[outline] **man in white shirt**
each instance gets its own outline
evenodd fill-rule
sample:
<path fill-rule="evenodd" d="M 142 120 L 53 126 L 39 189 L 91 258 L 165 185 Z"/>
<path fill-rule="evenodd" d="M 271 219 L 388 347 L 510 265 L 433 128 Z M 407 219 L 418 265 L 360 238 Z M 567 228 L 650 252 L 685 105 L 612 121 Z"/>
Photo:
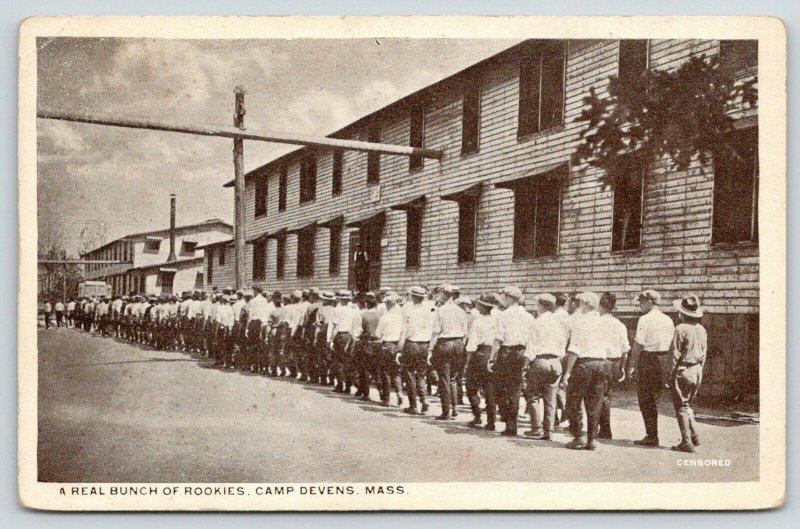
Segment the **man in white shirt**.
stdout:
<path fill-rule="evenodd" d="M 74 319 L 76 304 L 74 300 L 70 300 L 67 304 L 66 311 L 66 318 L 68 326 L 74 326 Z"/>
<path fill-rule="evenodd" d="M 527 347 L 530 343 L 530 335 L 534 319 L 520 303 L 523 298 L 523 292 L 516 286 L 507 286 L 502 291 L 502 302 L 505 308 L 497 317 L 497 332 L 488 364 L 490 371 L 494 372 L 496 384 L 496 392 L 501 415 L 506 425 L 503 436 L 517 436 L 517 419 L 519 411 L 519 400 L 522 392 L 523 376 L 529 361 L 525 354 Z"/>
<path fill-rule="evenodd" d="M 645 438 L 634 442 L 642 446 L 659 446 L 657 403 L 663 390 L 667 386 L 671 370 L 672 360 L 669 353 L 674 333 L 674 324 L 671 318 L 663 313 L 658 306 L 662 296 L 655 290 L 645 290 L 638 295 L 640 311 L 644 314 L 639 319 L 633 345 L 626 372 L 629 379 L 635 369 L 638 369 L 638 398 L 646 432 Z"/>
<path fill-rule="evenodd" d="M 476 308 L 478 312 L 471 324 L 466 343 L 467 358 L 465 367 L 466 377 L 466 392 L 474 418 L 467 424 L 471 427 L 478 428 L 482 425 L 480 398 L 481 389 L 485 393 L 486 399 L 487 424 L 483 428 L 489 431 L 495 431 L 496 411 L 496 401 L 494 384 L 487 366 L 497 332 L 496 324 L 497 320 L 491 313 L 495 306 L 494 295 L 483 295 L 476 302 Z"/>
<path fill-rule="evenodd" d="M 266 349 L 264 338 L 262 334 L 262 326 L 268 322 L 271 315 L 271 310 L 268 300 L 263 296 L 261 287 L 256 286 L 252 288 L 253 296 L 251 300 L 246 304 L 245 309 L 248 316 L 247 331 L 247 358 L 245 368 L 254 372 L 267 365 L 266 357 L 265 353 Z"/>
<path fill-rule="evenodd" d="M 403 327 L 403 313 L 399 304 L 400 296 L 393 292 L 389 292 L 382 297 L 386 309 L 380 317 L 375 333 L 376 337 L 381 340 L 379 389 L 382 404 L 388 407 L 390 400 L 390 394 L 393 390 L 397 397 L 397 406 L 403 406 L 402 391 L 402 383 L 399 359 L 400 350 L 398 346 Z"/>
<path fill-rule="evenodd" d="M 342 290 L 337 295 L 339 303 L 334 309 L 331 316 L 331 322 L 328 333 L 328 342 L 333 352 L 332 358 L 336 375 L 336 381 L 335 392 L 350 394 L 354 379 L 352 371 L 353 351 L 356 339 L 361 335 L 361 324 L 359 310 L 350 306 L 352 294 L 348 291 Z"/>
<path fill-rule="evenodd" d="M 406 413 L 413 415 L 426 413 L 429 407 L 426 390 L 426 374 L 429 366 L 428 349 L 432 334 L 433 314 L 430 306 L 426 301 L 427 292 L 425 288 L 420 286 L 414 286 L 408 290 L 411 301 L 408 308 L 404 307 L 405 313 L 401 335 L 398 346 L 402 353 L 400 357 L 406 382 L 409 401 L 409 407 L 402 410 Z M 417 399 L 421 402 L 421 410 L 417 410 Z"/>
<path fill-rule="evenodd" d="M 599 421 L 599 428 L 598 439 L 612 439 L 612 433 L 610 421 L 610 401 L 613 387 L 624 379 L 624 367 L 628 353 L 631 349 L 628 339 L 627 328 L 622 322 L 612 315 L 616 302 L 616 296 L 609 292 L 605 292 L 600 296 L 599 309 L 600 317 L 608 323 L 611 336 L 607 341 L 609 348 L 607 352 L 607 367 L 609 374 L 609 378 L 604 395 Z"/>
<path fill-rule="evenodd" d="M 567 389 L 567 407 L 570 423 L 570 429 L 574 439 L 566 448 L 596 450 L 597 446 L 595 440 L 598 429 L 600 412 L 608 378 L 608 372 L 606 359 L 610 341 L 615 340 L 614 328 L 601 318 L 597 310 L 599 303 L 599 296 L 592 292 L 585 292 L 579 295 L 581 316 L 572 330 L 567 356 L 566 368 L 562 378 L 562 383 Z M 584 435 L 581 405 L 585 407 L 587 419 L 586 437 Z"/>
<path fill-rule="evenodd" d="M 454 294 L 457 290 L 453 285 L 445 284 L 440 287 L 440 305 L 434 313 L 432 332 L 428 349 L 428 357 L 430 362 L 437 371 L 439 379 L 439 393 L 441 401 L 442 411 L 436 420 L 449 420 L 457 415 L 456 400 L 458 396 L 457 387 L 458 382 L 457 377 L 460 371 L 460 358 L 464 350 L 464 343 L 468 329 L 466 313 L 455 303 Z"/>
<path fill-rule="evenodd" d="M 532 325 L 531 341 L 525 352 L 530 361 L 526 379 L 527 383 L 525 394 L 532 427 L 526 434 L 536 439 L 549 441 L 554 427 L 556 407 L 557 393 L 563 368 L 562 360 L 566 353 L 568 337 L 565 321 L 554 314 L 556 299 L 554 295 L 547 293 L 537 296 L 537 311 L 539 315 Z M 538 410 L 541 402 L 542 412 Z"/>
<path fill-rule="evenodd" d="M 328 335 L 328 331 L 332 320 L 332 316 L 336 303 L 336 297 L 334 292 L 330 291 L 322 291 L 320 294 L 321 305 L 316 313 L 314 321 L 314 333 L 315 355 L 317 359 L 319 375 L 318 383 L 327 386 L 332 386 L 334 376 L 331 358 L 332 354 L 329 344 Z"/>
<path fill-rule="evenodd" d="M 217 339 L 215 365 L 225 367 L 232 367 L 232 355 L 234 319 L 233 305 L 237 302 L 238 297 L 230 295 L 226 297 L 222 297 L 217 304 L 215 319 L 218 328 Z"/>

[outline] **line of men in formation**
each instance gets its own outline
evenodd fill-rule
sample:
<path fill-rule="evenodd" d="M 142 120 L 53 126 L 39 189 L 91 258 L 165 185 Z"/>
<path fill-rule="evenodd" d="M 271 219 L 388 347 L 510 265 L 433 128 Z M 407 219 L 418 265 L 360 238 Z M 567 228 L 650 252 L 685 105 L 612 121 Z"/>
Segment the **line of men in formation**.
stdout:
<path fill-rule="evenodd" d="M 532 427 L 525 435 L 549 441 L 556 425 L 566 418 L 573 438 L 568 448 L 596 450 L 598 439 L 611 439 L 610 401 L 613 388 L 638 371 L 638 397 L 646 434 L 636 445 L 659 446 L 657 402 L 666 387 L 671 393 L 682 437 L 675 450 L 690 452 L 699 444 L 691 403 L 699 387 L 706 355 L 706 333 L 700 322 L 703 313 L 696 295 L 674 301 L 680 321 L 678 326 L 659 309 L 660 293 L 645 289 L 638 298 L 641 315 L 631 348 L 625 325 L 612 315 L 617 301 L 613 293 L 547 293 L 536 296 L 536 317 L 525 309 L 523 292 L 514 285 L 472 300 L 447 283 L 429 293 L 424 286 L 411 287 L 404 298 L 389 289 L 359 294 L 308 289 L 283 296 L 277 291 L 268 296 L 259 287 L 233 292 L 185 292 L 180 296 L 124 296 L 78 299 L 73 316 L 80 328 L 159 348 L 201 354 L 214 360 L 218 366 L 332 386 L 335 392 L 351 394 L 369 401 L 370 385 L 376 385 L 383 405 L 389 406 L 392 393 L 402 408 L 404 386 L 409 405 L 402 411 L 414 415 L 427 413 L 432 382 L 436 384 L 441 403 L 440 421 L 454 419 L 465 394 L 474 415 L 468 426 L 494 431 L 498 416 L 506 424 L 502 435 L 516 436 L 520 397 L 525 397 Z"/>

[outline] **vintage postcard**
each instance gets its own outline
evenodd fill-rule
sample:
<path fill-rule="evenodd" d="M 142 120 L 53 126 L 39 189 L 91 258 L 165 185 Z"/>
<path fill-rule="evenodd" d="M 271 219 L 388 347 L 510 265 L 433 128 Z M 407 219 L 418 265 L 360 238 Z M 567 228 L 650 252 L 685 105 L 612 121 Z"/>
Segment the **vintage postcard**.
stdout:
<path fill-rule="evenodd" d="M 21 22 L 19 58 L 19 495 L 23 506 L 53 510 L 234 510 L 279 511 L 463 510 L 766 509 L 782 505 L 785 491 L 786 33 L 781 20 L 765 17 L 258 17 L 227 18 L 41 17 Z"/>

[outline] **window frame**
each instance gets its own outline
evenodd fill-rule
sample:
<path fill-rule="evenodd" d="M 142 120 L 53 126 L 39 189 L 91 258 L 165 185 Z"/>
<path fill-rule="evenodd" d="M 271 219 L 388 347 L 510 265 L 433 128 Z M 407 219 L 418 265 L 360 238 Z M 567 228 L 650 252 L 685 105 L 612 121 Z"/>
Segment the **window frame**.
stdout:
<path fill-rule="evenodd" d="M 303 155 L 300 161 L 299 192 L 299 204 L 302 205 L 315 201 L 316 197 L 317 177 L 317 158 L 313 152 L 308 152 Z"/>
<path fill-rule="evenodd" d="M 288 168 L 287 164 L 282 164 L 279 174 L 278 209 L 279 212 L 283 212 L 287 209 L 288 187 Z"/>
<path fill-rule="evenodd" d="M 297 243 L 296 278 L 313 278 L 314 274 L 316 233 L 316 226 L 312 226 L 301 229 L 297 233 Z"/>
<path fill-rule="evenodd" d="M 716 247 L 722 247 L 756 245 L 759 243 L 758 217 L 759 216 L 758 205 L 760 177 L 760 156 L 759 147 L 760 131 L 758 125 L 753 125 L 734 130 L 734 133 L 743 134 L 750 134 L 755 133 L 756 141 L 754 152 L 754 166 L 752 170 L 752 177 L 750 201 L 750 238 L 738 241 L 719 239 L 719 230 L 717 216 L 717 162 L 714 155 L 711 158 L 712 171 L 714 176 L 712 190 L 711 233 L 711 246 Z"/>
<path fill-rule="evenodd" d="M 543 126 L 542 114 L 543 107 L 542 103 L 544 83 L 543 78 L 544 55 L 552 51 L 556 43 L 545 43 L 529 49 L 522 54 L 518 71 L 518 82 L 519 88 L 517 122 L 517 137 L 519 141 L 545 132 L 561 128 L 565 125 L 566 95 L 566 82 L 569 46 L 567 41 L 557 41 L 562 56 L 561 83 L 561 117 L 559 122 Z M 538 72 L 531 81 L 536 88 L 536 126 L 528 131 L 529 124 L 523 129 L 523 123 L 529 123 L 531 116 L 527 116 L 527 119 L 523 120 L 524 107 L 522 101 L 527 92 L 523 90 L 523 72 L 527 66 Z M 531 68 L 530 63 L 535 60 L 536 68 Z"/>
<path fill-rule="evenodd" d="M 267 247 L 267 243 L 266 239 L 259 239 L 254 241 L 253 242 L 253 254 L 252 277 L 252 281 L 257 282 L 262 282 L 266 280 Z"/>
<path fill-rule="evenodd" d="M 460 155 L 465 156 L 480 152 L 481 121 L 482 107 L 482 93 L 483 93 L 480 76 L 465 85 L 462 95 L 462 123 L 461 148 Z M 468 95 L 475 97 L 474 119 L 477 123 L 474 123 L 474 131 L 475 135 L 474 142 L 467 143 L 467 109 Z"/>
<path fill-rule="evenodd" d="M 343 191 L 344 156 L 344 152 L 336 148 L 333 152 L 332 161 L 332 174 L 331 195 L 336 196 L 341 195 Z"/>
<path fill-rule="evenodd" d="M 259 218 L 267 215 L 268 187 L 268 175 L 264 174 L 257 177 L 255 181 L 255 192 L 254 215 L 255 218 Z"/>
<path fill-rule="evenodd" d="M 285 279 L 286 246 L 286 238 L 287 240 L 286 232 L 281 232 L 276 237 L 276 279 L 281 280 Z"/>
<path fill-rule="evenodd" d="M 409 113 L 409 146 L 416 148 L 424 148 L 425 144 L 425 103 L 422 101 L 418 101 L 411 106 Z M 424 168 L 424 157 L 420 156 L 409 156 L 408 172 L 412 173 L 420 171 Z"/>
<path fill-rule="evenodd" d="M 563 203 L 563 181 L 558 174 L 548 177 L 543 173 L 526 178 L 522 179 L 510 186 L 514 193 L 512 256 L 512 261 L 523 261 L 553 258 L 558 257 L 560 249 L 561 222 Z M 555 225 L 556 229 L 553 253 L 539 255 L 537 251 L 539 222 L 539 196 L 545 181 L 550 179 L 554 181 L 558 194 L 557 201 L 557 212 Z M 521 254 L 518 242 L 518 220 L 519 202 L 526 193 L 534 195 L 534 210 L 532 219 L 533 239 L 530 243 L 532 253 Z"/>
<path fill-rule="evenodd" d="M 335 223 L 329 226 L 329 259 L 328 272 L 330 277 L 337 277 L 341 272 L 341 258 L 342 236 L 344 232 L 344 225 L 341 223 Z"/>
<path fill-rule="evenodd" d="M 207 274 L 208 282 L 209 284 L 213 284 L 213 277 L 214 255 L 214 247 L 212 246 L 208 248 L 208 258 L 206 267 L 208 272 Z"/>
<path fill-rule="evenodd" d="M 612 191 L 612 206 L 611 217 L 612 215 L 610 253 L 615 254 L 635 253 L 642 250 L 643 240 L 644 218 L 646 184 L 647 168 L 642 166 L 632 169 L 638 172 L 640 181 L 639 216 L 638 220 L 639 226 L 639 235 L 636 247 L 629 248 L 625 247 L 625 241 L 622 242 L 623 248 L 615 248 L 616 232 L 616 222 L 617 202 L 619 189 L 616 186 Z"/>
<path fill-rule="evenodd" d="M 422 247 L 422 241 L 424 225 L 424 206 L 415 206 L 406 208 L 406 233 L 405 266 L 406 269 L 418 269 L 421 267 Z"/>
<path fill-rule="evenodd" d="M 469 195 L 461 197 L 457 202 L 458 210 L 458 236 L 457 261 L 458 265 L 473 264 L 476 262 L 478 230 L 478 218 L 480 203 L 480 195 Z M 467 205 L 473 205 L 470 225 L 472 225 L 471 233 L 472 237 L 471 248 L 469 254 L 465 256 L 464 245 L 464 233 L 462 229 L 464 222 L 464 213 Z"/>

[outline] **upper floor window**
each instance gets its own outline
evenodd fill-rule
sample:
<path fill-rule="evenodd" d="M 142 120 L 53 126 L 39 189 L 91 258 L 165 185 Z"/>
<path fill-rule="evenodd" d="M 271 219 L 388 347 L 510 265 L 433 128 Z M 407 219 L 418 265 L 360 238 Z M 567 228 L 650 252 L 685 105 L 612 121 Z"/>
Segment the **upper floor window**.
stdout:
<path fill-rule="evenodd" d="M 380 154 L 376 152 L 368 152 L 367 163 L 367 184 L 376 184 L 380 182 Z M 380 143 L 381 137 L 380 127 L 376 122 L 369 125 L 368 136 L 368 141 L 372 143 Z"/>
<path fill-rule="evenodd" d="M 144 247 L 144 251 L 150 253 L 156 253 L 160 251 L 161 243 L 161 239 L 149 239 L 145 241 Z"/>
<path fill-rule="evenodd" d="M 756 242 L 758 238 L 758 197 L 759 175 L 758 146 L 758 127 L 751 127 L 736 131 L 728 136 L 717 153 L 713 156 L 714 174 L 712 241 L 716 243 L 729 243 Z"/>
<path fill-rule="evenodd" d="M 523 54 L 520 65 L 519 92 L 518 137 L 521 137 L 563 124 L 564 115 L 564 88 L 566 57 L 566 46 L 562 41 L 539 46 Z"/>
<path fill-rule="evenodd" d="M 331 190 L 333 197 L 342 193 L 343 165 L 344 164 L 343 157 L 343 152 L 339 150 L 335 150 L 333 153 L 332 168 L 332 188 Z"/>
<path fill-rule="evenodd" d="M 758 40 L 720 40 L 719 60 L 722 67 L 727 68 L 734 72 L 744 72 L 758 65 Z"/>
<path fill-rule="evenodd" d="M 279 185 L 278 208 L 279 212 L 285 211 L 287 204 L 287 192 L 288 180 L 287 167 L 284 163 L 281 168 L 279 176 Z"/>
<path fill-rule="evenodd" d="M 312 153 L 309 153 L 302 157 L 300 167 L 300 204 L 315 200 L 316 190 L 317 168 L 316 156 Z"/>
<path fill-rule="evenodd" d="M 624 171 L 624 177 L 616 179 L 613 192 L 612 237 L 612 251 L 622 251 L 639 249 L 641 245 L 641 233 L 643 214 L 643 197 L 645 170 L 642 165 L 633 160 Z"/>
<path fill-rule="evenodd" d="M 260 175 L 256 177 L 255 184 L 255 217 L 264 216 L 267 212 L 268 182 L 267 175 Z"/>
<path fill-rule="evenodd" d="M 411 147 L 420 148 L 424 147 L 424 104 L 418 103 L 412 107 L 410 114 L 409 139 Z M 409 170 L 412 171 L 423 168 L 424 159 L 420 156 L 411 156 L 409 159 Z"/>
<path fill-rule="evenodd" d="M 182 241 L 180 253 L 184 255 L 194 255 L 196 250 L 197 242 L 195 241 Z"/>
<path fill-rule="evenodd" d="M 465 83 L 462 108 L 462 139 L 461 154 L 467 154 L 475 152 L 479 150 L 480 115 L 480 103 L 481 93 L 480 80 L 476 79 L 471 82 Z"/>
<path fill-rule="evenodd" d="M 649 64 L 649 41 L 645 39 L 637 39 L 633 40 L 619 40 L 618 76 L 619 80 L 626 84 L 632 83 L 639 79 L 648 68 Z"/>

